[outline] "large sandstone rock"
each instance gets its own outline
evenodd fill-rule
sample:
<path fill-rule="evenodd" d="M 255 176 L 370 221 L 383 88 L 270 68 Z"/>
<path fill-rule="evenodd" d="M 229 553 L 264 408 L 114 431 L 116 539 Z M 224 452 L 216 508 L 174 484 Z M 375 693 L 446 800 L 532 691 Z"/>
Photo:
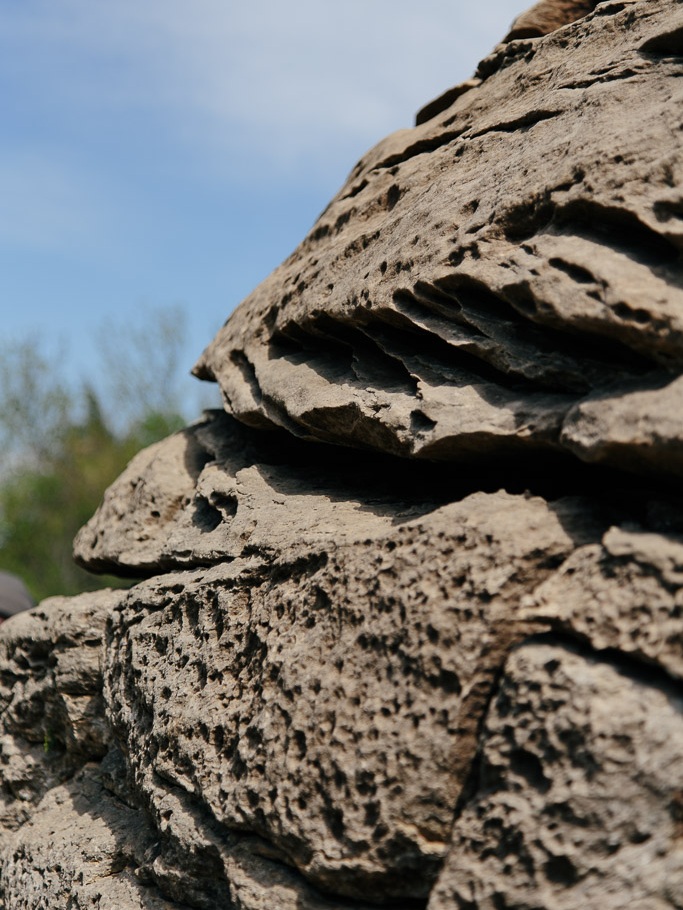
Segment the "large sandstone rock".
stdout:
<path fill-rule="evenodd" d="M 197 373 L 219 381 L 226 406 L 134 458 L 75 542 L 81 565 L 136 578 L 130 590 L 53 599 L 0 627 L 0 906 L 7 910 L 79 908 L 241 910 L 427 910 L 673 909 L 683 905 L 683 287 L 681 218 L 683 17 L 675 0 L 593 3 L 545 0 L 520 18 L 472 79 L 423 107 L 416 128 L 389 137 L 362 160 L 302 245 L 232 316 L 199 361 Z"/>
<path fill-rule="evenodd" d="M 195 372 L 219 381 L 228 411 L 253 427 L 280 427 L 303 438 L 434 459 L 502 459 L 514 454 L 571 452 L 582 460 L 683 474 L 683 400 L 676 376 L 683 363 L 683 291 L 681 287 L 681 153 L 670 127 L 683 113 L 683 95 L 679 92 L 681 11 L 677 2 L 602 3 L 594 14 L 541 40 L 522 40 L 504 45 L 479 68 L 484 82 L 459 96 L 450 107 L 419 126 L 390 136 L 364 157 L 299 249 L 239 307 L 201 358 Z M 640 423 L 657 411 L 657 429 Z"/>

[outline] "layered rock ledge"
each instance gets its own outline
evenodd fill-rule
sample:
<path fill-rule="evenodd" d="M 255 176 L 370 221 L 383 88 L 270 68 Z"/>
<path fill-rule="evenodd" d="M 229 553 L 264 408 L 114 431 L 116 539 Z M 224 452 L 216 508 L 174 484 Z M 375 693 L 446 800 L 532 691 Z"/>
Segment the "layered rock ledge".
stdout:
<path fill-rule="evenodd" d="M 360 161 L 303 243 L 232 315 L 194 368 L 199 376 L 219 382 L 225 406 L 134 458 L 75 542 L 80 564 L 136 580 L 131 589 L 50 600 L 0 627 L 0 905 L 6 910 L 78 908 L 241 910 L 502 910 L 666 910 L 683 906 L 683 442 L 683 7 L 674 0 L 612 0 L 600 4 L 545 0 L 520 18 L 472 79 L 422 108 L 416 127 L 388 137 Z"/>

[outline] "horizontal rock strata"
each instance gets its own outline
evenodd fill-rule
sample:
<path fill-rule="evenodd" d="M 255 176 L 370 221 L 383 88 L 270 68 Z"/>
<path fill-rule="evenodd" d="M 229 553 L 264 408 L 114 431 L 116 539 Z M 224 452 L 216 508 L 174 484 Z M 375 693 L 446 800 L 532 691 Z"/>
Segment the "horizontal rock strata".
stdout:
<path fill-rule="evenodd" d="M 405 466 L 391 459 L 374 458 L 362 464 L 349 460 L 346 452 L 315 448 L 282 436 L 253 433 L 221 411 L 212 411 L 194 425 L 140 453 L 107 492 L 101 508 L 75 539 L 75 554 L 85 568 L 137 575 L 165 569 L 215 564 L 244 555 L 268 556 L 299 538 L 326 541 L 372 537 L 391 528 L 395 521 L 422 514 L 449 498 L 437 485 L 415 477 Z"/>
<path fill-rule="evenodd" d="M 218 380 L 229 412 L 253 427 L 281 427 L 302 438 L 435 459 L 504 458 L 514 453 L 569 451 L 581 459 L 629 468 L 683 473 L 680 390 L 674 381 L 682 365 L 681 149 L 670 128 L 682 115 L 679 4 L 672 2 L 602 3 L 595 12 L 543 39 L 508 42 L 479 67 L 482 81 L 431 120 L 390 136 L 364 157 L 298 250 L 240 306 L 199 361 L 197 374 Z M 657 431 L 642 435 L 632 407 L 667 413 Z"/>
<path fill-rule="evenodd" d="M 475 77 L 422 108 L 416 128 L 392 135 L 364 157 L 299 249 L 240 306 L 199 361 L 197 374 L 219 381 L 225 406 L 135 457 L 74 543 L 81 566 L 134 579 L 131 589 L 52 599 L 0 626 L 0 909 L 233 910 L 593 910 L 675 910 L 683 905 L 683 461 L 681 157 L 683 18 L 675 0 L 570 3 L 545 1 L 518 19 L 509 38 L 481 63 Z"/>

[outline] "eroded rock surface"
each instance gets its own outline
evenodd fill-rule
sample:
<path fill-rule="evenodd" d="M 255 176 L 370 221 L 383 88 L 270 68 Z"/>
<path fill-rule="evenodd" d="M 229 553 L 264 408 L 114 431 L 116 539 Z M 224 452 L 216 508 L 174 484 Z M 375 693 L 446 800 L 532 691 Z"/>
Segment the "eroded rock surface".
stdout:
<path fill-rule="evenodd" d="M 215 564 L 243 555 L 269 556 L 299 539 L 339 542 L 374 536 L 390 528 L 393 523 L 427 512 L 448 499 L 448 494 L 410 472 L 407 466 L 385 458 L 369 458 L 360 464 L 344 451 L 315 448 L 280 434 L 256 434 L 222 412 L 207 412 L 199 422 L 140 453 L 105 495 L 103 505 L 75 540 L 75 556 L 86 568 L 142 574 L 153 570 Z"/>
<path fill-rule="evenodd" d="M 388 137 L 362 160 L 299 249 L 238 308 L 198 363 L 198 374 L 219 381 L 226 406 L 137 456 L 77 538 L 74 551 L 82 566 L 136 578 L 131 590 L 53 599 L 0 627 L 0 905 L 3 909 L 236 910 L 575 910 L 673 910 L 683 905 L 683 306 L 681 160 L 683 17 L 675 1 L 546 2 L 523 14 L 473 78 L 422 109 L 417 127 Z"/>
<path fill-rule="evenodd" d="M 520 648 L 510 659 L 482 735 L 482 751 L 475 777 L 476 789 L 455 825 L 453 847 L 429 903 L 430 910 L 471 906 L 487 910 L 502 906 L 550 908 L 602 907 L 653 910 L 679 906 L 683 897 L 683 847 L 681 840 L 683 757 L 683 723 L 680 685 L 613 656 L 607 659 L 569 647 L 538 643 Z"/>
<path fill-rule="evenodd" d="M 101 667 L 104 624 L 112 608 L 120 599 L 120 593 L 104 591 L 73 598 L 51 598 L 29 613 L 20 614 L 2 626 L 0 637 L 0 702 L 2 706 L 2 731 L 0 735 L 0 822 L 5 829 L 14 829 L 31 817 L 34 806 L 50 788 L 68 778 L 87 761 L 102 758 L 108 749 L 109 726 L 104 716 Z"/>
<path fill-rule="evenodd" d="M 297 547 L 268 564 L 234 565 L 137 586 L 112 633 L 105 675 L 115 732 L 127 751 L 139 787 L 151 804 L 163 805 L 165 790 L 158 778 L 198 795 L 224 827 L 259 834 L 320 888 L 355 898 L 425 898 L 446 849 L 455 805 L 476 746 L 476 725 L 502 656 L 519 631 L 516 613 L 528 577 L 541 578 L 580 541 L 596 536 L 581 504 L 571 500 L 550 506 L 538 498 L 477 494 L 416 521 L 402 523 L 393 533 L 351 544 Z"/>
<path fill-rule="evenodd" d="M 670 128 L 683 115 L 683 95 L 679 92 L 681 12 L 678 2 L 602 3 L 594 12 L 540 40 L 517 40 L 504 45 L 480 67 L 481 84 L 458 96 L 452 105 L 419 126 L 388 137 L 362 159 L 299 249 L 239 307 L 198 363 L 197 374 L 218 379 L 229 412 L 254 427 L 281 427 L 303 438 L 435 459 L 505 458 L 516 452 L 569 450 L 579 457 L 620 466 L 683 473 L 680 394 L 675 380 L 683 362 L 681 245 L 681 149 Z M 630 407 L 666 413 L 656 432 L 643 435 Z"/>

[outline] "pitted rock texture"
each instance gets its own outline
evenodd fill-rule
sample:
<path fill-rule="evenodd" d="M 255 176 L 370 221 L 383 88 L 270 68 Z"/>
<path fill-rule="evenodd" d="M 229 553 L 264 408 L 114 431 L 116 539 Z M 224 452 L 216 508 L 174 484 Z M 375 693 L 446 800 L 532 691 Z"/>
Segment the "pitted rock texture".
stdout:
<path fill-rule="evenodd" d="M 153 833 L 140 813 L 125 806 L 102 787 L 96 767 L 87 766 L 69 782 L 51 789 L 19 832 L 9 839 L 1 871 L 4 906 L 13 910 L 50 910 L 61 907 L 79 910 L 94 908 L 124 908 L 128 910 L 187 910 L 182 904 L 165 900 L 154 887 L 139 879 L 139 855 L 154 845 Z"/>
<path fill-rule="evenodd" d="M 266 435 L 253 432 L 222 412 L 207 412 L 199 422 L 140 453 L 106 493 L 101 507 L 75 539 L 75 557 L 86 568 L 140 575 L 148 571 L 216 564 L 243 555 L 269 556 L 298 539 L 342 542 L 345 537 L 354 540 L 388 531 L 395 522 L 415 517 L 448 500 L 448 493 L 431 482 L 415 477 L 407 466 L 385 458 L 368 458 L 363 464 L 349 459 L 346 451 L 315 448 L 283 434 Z"/>
<path fill-rule="evenodd" d="M 579 907 L 650 910 L 678 907 L 683 899 L 683 845 L 681 840 L 683 760 L 683 723 L 680 686 L 613 656 L 610 660 L 570 647 L 535 642 L 517 650 L 511 657 L 484 729 L 475 791 L 457 821 L 451 852 L 429 902 L 429 910 L 469 907 L 488 910 L 504 907 L 568 910 Z"/>
<path fill-rule="evenodd" d="M 107 620 L 99 670 L 86 674 L 88 697 L 101 705 L 97 740 L 90 735 L 66 769 L 57 743 L 28 757 L 52 774 L 3 839 L 0 891 L 7 908 L 95 906 L 150 907 L 339 910 L 384 905 L 398 910 L 423 905 L 496 907 L 497 880 L 476 864 L 488 855 L 471 816 L 496 843 L 509 906 L 568 907 L 584 895 L 586 907 L 603 892 L 658 896 L 683 886 L 669 843 L 681 783 L 677 765 L 683 560 L 676 501 L 651 499 L 616 525 L 614 503 L 575 497 L 558 500 L 503 493 L 477 493 L 417 518 L 401 518 L 378 536 L 353 538 L 353 516 L 337 542 L 319 539 L 312 512 L 312 541 L 294 541 L 275 556 L 246 555 L 213 567 L 167 573 L 118 592 L 57 601 L 0 627 L 0 645 L 17 654 L 30 626 L 43 654 L 59 653 L 62 636 L 97 646 Z M 628 808 L 615 828 L 609 804 L 630 786 L 650 824 L 613 877 L 607 860 L 583 889 L 583 868 L 606 837 L 619 845 L 630 833 Z M 500 703 L 515 717 L 502 731 L 524 744 L 508 747 L 510 771 L 500 771 L 503 807 L 489 810 L 487 777 L 475 808 L 473 789 Z M 597 683 L 577 692 L 584 660 L 636 680 L 650 726 L 641 729 L 630 701 L 611 703 Z M 49 716 L 53 731 L 60 673 L 44 674 L 46 661 L 24 666 L 26 692 L 34 674 L 44 688 L 30 718 L 39 738 Z M 571 769 L 567 811 L 537 802 L 536 774 L 554 781 L 567 760 Z M 566 667 L 545 696 L 518 656 L 539 650 Z M 558 819 L 568 825 L 582 806 L 594 827 L 569 854 L 552 853 Z M 517 826 L 525 827 L 549 886 L 532 873 L 507 881 L 507 866 L 523 860 Z M 511 821 L 488 823 L 507 810 L 509 786 L 519 795 Z M 637 871 L 653 852 L 660 858 L 646 883 Z M 642 765 L 622 768 L 633 742 L 639 744 Z M 635 728 L 615 752 L 625 717 Z M 597 816 L 579 798 L 595 800 L 609 814 Z M 512 694 L 525 678 L 532 703 Z M 562 870 L 580 869 L 567 894 Z M 553 723 L 552 745 L 533 730 Z M 542 838 L 535 823 L 541 809 L 549 818 Z M 659 833 L 653 849 L 642 847 L 651 828 Z M 604 712 L 612 716 L 611 739 L 601 725 Z M 566 903 L 543 903 L 552 891 Z M 666 741 L 661 760 L 653 753 Z"/>
<path fill-rule="evenodd" d="M 104 591 L 73 598 L 51 598 L 30 612 L 19 614 L 0 628 L 0 708 L 2 719 L 0 738 L 0 825 L 6 829 L 16 828 L 31 816 L 34 806 L 50 788 L 70 777 L 87 761 L 102 758 L 108 748 L 109 727 L 105 719 L 102 698 L 101 649 L 106 618 L 121 596 L 121 592 Z"/>
<path fill-rule="evenodd" d="M 419 127 L 391 136 L 365 156 L 304 243 L 235 313 L 203 356 L 196 371 L 220 383 L 226 406 L 139 455 L 114 485 L 75 543 L 76 559 L 88 568 L 137 578 L 130 590 L 53 599 L 0 626 L 0 910 L 372 910 L 675 910 L 683 905 L 683 309 L 681 257 L 682 6 L 672 0 L 557 3 L 543 2 L 523 16 L 468 83 L 449 90 L 418 114 Z"/>
<path fill-rule="evenodd" d="M 295 548 L 267 566 L 231 566 L 137 586 L 112 633 L 104 676 L 115 732 L 123 744 L 146 802 L 162 805 L 165 790 L 158 777 L 197 795 L 225 827 L 261 835 L 318 887 L 354 898 L 426 897 L 446 848 L 455 806 L 476 745 L 476 725 L 494 676 L 512 639 L 521 635 L 515 614 L 529 577 L 540 579 L 581 541 L 597 537 L 583 503 L 570 500 L 549 507 L 543 500 L 513 496 L 476 494 L 380 538 L 321 549 Z"/>
<path fill-rule="evenodd" d="M 423 125 L 391 135 L 363 158 L 298 250 L 239 307 L 198 362 L 196 374 L 219 381 L 227 410 L 241 421 L 260 428 L 281 427 L 305 439 L 375 448 L 400 455 L 434 459 L 503 459 L 514 453 L 570 451 L 580 459 L 655 472 L 683 473 L 682 410 L 676 379 L 683 363 L 681 142 L 670 126 L 683 116 L 683 96 L 680 91 L 683 15 L 675 0 L 603 3 L 594 12 L 544 38 L 508 42 L 480 66 L 481 82 Z M 630 407 L 668 415 L 644 434 Z"/>
<path fill-rule="evenodd" d="M 578 640 L 589 640 L 597 650 L 619 653 L 625 658 L 636 658 L 645 665 L 655 664 L 677 679 L 683 679 L 683 637 L 680 632 L 683 612 L 683 536 L 679 533 L 658 534 L 636 524 L 628 523 L 622 527 L 611 527 L 599 543 L 577 548 L 570 558 L 523 602 L 522 615 L 533 621 L 547 623 L 549 629 L 569 634 Z M 650 504 L 655 514 L 660 511 L 662 503 L 655 500 Z M 683 516 L 683 509 L 679 500 L 679 516 Z"/>

